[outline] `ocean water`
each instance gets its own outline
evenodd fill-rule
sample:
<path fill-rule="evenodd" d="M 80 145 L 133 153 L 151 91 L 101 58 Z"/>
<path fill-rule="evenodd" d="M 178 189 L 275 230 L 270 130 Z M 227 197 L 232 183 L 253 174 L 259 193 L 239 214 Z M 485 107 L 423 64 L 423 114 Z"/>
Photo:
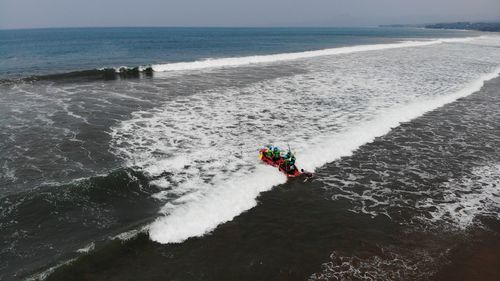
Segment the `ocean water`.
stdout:
<path fill-rule="evenodd" d="M 415 29 L 373 28 L 68 28 L 62 29 L 12 30 L 0 30 L 0 78 L 19 78 L 52 74 L 64 74 L 104 68 L 135 67 L 177 62 L 189 62 L 206 59 L 276 54 L 324 49 L 334 47 L 376 43 L 392 42 L 405 38 L 430 38 L 460 37 L 469 36 L 462 32 Z"/>
<path fill-rule="evenodd" d="M 471 32 L 389 28 L 288 28 L 284 29 L 108 28 L 104 29 L 59 29 L 0 31 L 0 168 L 0 243 L 0 279 L 80 280 L 86 276 L 94 280 L 125 279 L 156 280 L 160 278 L 186 280 L 431 280 L 445 276 L 446 270 L 464 261 L 456 250 L 499 239 L 500 120 L 499 111 L 500 35 Z M 273 143 L 296 151 L 298 166 L 317 173 L 311 181 L 288 180 L 273 168 L 260 163 L 257 156 L 260 146 Z"/>

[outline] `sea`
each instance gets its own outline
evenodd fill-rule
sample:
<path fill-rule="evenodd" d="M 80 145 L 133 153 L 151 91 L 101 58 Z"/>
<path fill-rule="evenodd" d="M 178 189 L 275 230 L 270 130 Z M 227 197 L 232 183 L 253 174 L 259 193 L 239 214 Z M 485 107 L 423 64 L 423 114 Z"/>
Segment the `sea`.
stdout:
<path fill-rule="evenodd" d="M 401 28 L 150 28 L 87 28 L 0 30 L 0 280 L 308 280 L 395 280 L 500 280 L 500 63 L 500 33 Z M 257 156 L 264 145 L 275 145 L 295 152 L 297 166 L 315 174 L 310 178 L 287 178 L 275 168 L 262 163 Z"/>

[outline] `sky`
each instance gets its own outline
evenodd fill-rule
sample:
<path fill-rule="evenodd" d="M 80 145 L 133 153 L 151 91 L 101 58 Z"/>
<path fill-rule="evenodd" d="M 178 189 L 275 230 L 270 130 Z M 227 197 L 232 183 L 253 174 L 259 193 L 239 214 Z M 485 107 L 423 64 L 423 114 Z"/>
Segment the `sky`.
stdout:
<path fill-rule="evenodd" d="M 500 21 L 500 0 L 244 0 L 98 0 L 0 0 L 0 29 L 59 27 L 129 26 L 290 26 L 374 26 L 382 24 L 414 24 L 455 21 Z"/>

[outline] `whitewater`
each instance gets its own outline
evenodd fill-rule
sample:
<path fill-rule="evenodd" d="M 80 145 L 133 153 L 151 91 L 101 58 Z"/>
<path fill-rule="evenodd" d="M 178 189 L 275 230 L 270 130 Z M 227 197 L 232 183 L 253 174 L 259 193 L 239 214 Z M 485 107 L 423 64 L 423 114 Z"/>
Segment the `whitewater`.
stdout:
<path fill-rule="evenodd" d="M 472 94 L 480 89 L 484 82 L 498 76 L 500 72 L 500 38 L 495 36 L 482 36 L 473 38 L 445 39 L 345 47 L 317 51 L 236 58 L 229 58 L 151 66 L 155 72 L 163 72 L 196 77 L 214 77 L 223 81 L 210 89 L 193 90 L 181 95 L 165 90 L 163 100 L 155 108 L 135 111 L 130 118 L 112 128 L 112 152 L 124 160 L 127 166 L 141 169 L 154 179 L 153 183 L 163 190 L 154 196 L 164 202 L 160 217 L 148 227 L 150 239 L 162 243 L 178 243 L 192 237 L 205 235 L 221 224 L 256 206 L 259 194 L 285 182 L 286 178 L 274 169 L 261 164 L 257 157 L 259 148 L 270 143 L 284 147 L 289 144 L 296 153 L 298 166 L 312 171 L 339 158 L 351 155 L 356 149 L 380 136 L 387 134 L 391 129 L 442 106 Z M 236 81 L 237 77 L 248 77 L 246 82 Z"/>
<path fill-rule="evenodd" d="M 406 41 L 388 44 L 377 44 L 354 46 L 342 47 L 319 50 L 293 53 L 240 57 L 228 58 L 208 59 L 191 62 L 186 62 L 163 64 L 155 64 L 150 67 L 155 71 L 160 72 L 177 71 L 202 69 L 220 67 L 234 67 L 252 64 L 269 63 L 273 63 L 292 60 L 303 59 L 334 55 L 347 54 L 357 52 L 361 52 L 383 50 L 399 48 L 426 46 L 436 44 L 456 42 L 466 42 L 475 39 L 475 37 L 467 37 L 463 38 L 452 38 L 432 40 L 422 41 Z M 142 67 L 143 70 L 148 67 Z"/>

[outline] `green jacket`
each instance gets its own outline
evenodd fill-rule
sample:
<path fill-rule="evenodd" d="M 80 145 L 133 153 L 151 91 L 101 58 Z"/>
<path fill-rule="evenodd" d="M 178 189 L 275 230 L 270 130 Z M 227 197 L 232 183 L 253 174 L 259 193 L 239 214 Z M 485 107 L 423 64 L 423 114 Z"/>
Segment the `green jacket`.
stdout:
<path fill-rule="evenodd" d="M 278 158 L 281 157 L 280 151 L 279 150 L 275 151 L 273 149 L 273 156 L 274 158 Z"/>
<path fill-rule="evenodd" d="M 264 153 L 265 156 L 269 158 L 272 158 L 273 156 L 273 152 L 270 150 L 266 150 Z"/>

